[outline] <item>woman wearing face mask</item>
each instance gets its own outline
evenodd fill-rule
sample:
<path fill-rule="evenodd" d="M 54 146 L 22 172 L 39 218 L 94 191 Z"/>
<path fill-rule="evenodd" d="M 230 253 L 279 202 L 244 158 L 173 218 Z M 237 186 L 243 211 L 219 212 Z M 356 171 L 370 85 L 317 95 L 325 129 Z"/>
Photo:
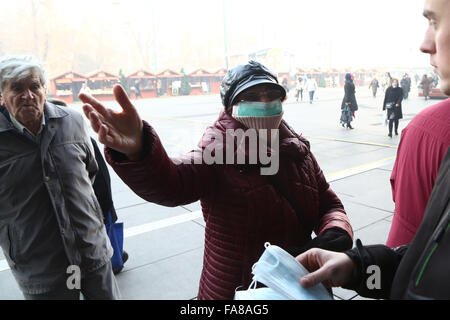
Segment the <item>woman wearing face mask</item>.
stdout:
<path fill-rule="evenodd" d="M 198 145 L 198 149 L 178 158 L 169 158 L 157 134 L 151 125 L 141 119 L 120 86 L 114 87 L 115 97 L 124 110 L 120 114 L 106 108 L 90 96 L 79 95 L 84 104 L 84 110 L 95 131 L 99 133 L 99 141 L 106 145 L 106 159 L 125 183 L 145 200 L 167 206 L 179 206 L 200 200 L 206 225 L 205 230 L 204 262 L 199 286 L 198 299 L 233 299 L 236 288 L 249 286 L 252 280 L 252 268 L 264 250 L 264 243 L 269 242 L 289 250 L 294 255 L 314 246 L 339 251 L 352 247 L 352 229 L 341 202 L 328 184 L 318 164 L 310 150 L 309 142 L 291 129 L 283 119 L 283 102 L 286 97 L 286 92 L 272 72 L 257 62 L 251 61 L 228 71 L 221 85 L 221 97 L 224 108 L 220 113 L 217 120 L 207 129 Z M 262 145 L 271 157 L 270 163 L 265 162 L 258 149 Z M 217 162 L 206 161 L 206 157 L 217 156 L 223 152 L 227 153 Z M 276 162 L 275 171 L 264 175 L 262 170 Z M 251 143 L 255 135 L 261 138 L 256 145 Z M 271 128 L 275 134 L 266 139 L 268 132 Z M 270 140 L 270 146 L 263 144 L 263 140 Z M 311 240 L 312 231 L 319 236 Z"/>
<path fill-rule="evenodd" d="M 402 119 L 403 115 L 402 114 L 402 110 L 403 90 L 399 86 L 398 79 L 393 78 L 392 81 L 392 85 L 386 90 L 385 97 L 383 104 L 383 110 L 387 110 L 387 118 L 389 122 L 389 132 L 388 136 L 392 138 L 392 131 L 394 125 L 395 127 L 395 135 L 398 135 L 399 119 Z"/>

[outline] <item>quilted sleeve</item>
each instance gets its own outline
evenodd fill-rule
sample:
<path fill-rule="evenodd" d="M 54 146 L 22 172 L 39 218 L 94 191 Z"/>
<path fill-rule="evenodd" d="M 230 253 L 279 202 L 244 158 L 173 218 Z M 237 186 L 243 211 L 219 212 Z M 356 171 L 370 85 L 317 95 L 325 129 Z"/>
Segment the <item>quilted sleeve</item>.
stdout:
<path fill-rule="evenodd" d="M 158 136 L 152 127 L 144 121 L 144 158 L 139 161 L 130 161 L 125 158 L 123 154 L 108 148 L 105 149 L 105 156 L 108 162 L 123 181 L 139 196 L 147 201 L 166 206 L 172 207 L 194 202 L 205 196 L 209 192 L 213 192 L 215 181 L 214 166 L 203 163 L 201 150 L 193 151 L 182 157 L 176 158 L 169 158 Z"/>

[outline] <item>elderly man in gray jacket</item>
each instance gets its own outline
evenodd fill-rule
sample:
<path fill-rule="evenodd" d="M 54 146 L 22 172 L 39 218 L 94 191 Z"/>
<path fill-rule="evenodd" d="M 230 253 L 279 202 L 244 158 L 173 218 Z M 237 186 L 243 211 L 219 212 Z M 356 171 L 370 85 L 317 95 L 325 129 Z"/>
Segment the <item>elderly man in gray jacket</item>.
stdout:
<path fill-rule="evenodd" d="M 46 102 L 46 73 L 39 61 L 30 56 L 10 56 L 0 61 L 0 101 L 3 106 L 0 116 L 0 245 L 15 278 L 26 299 L 80 299 L 80 293 L 87 299 L 119 299 L 120 295 L 112 270 L 110 261 L 113 251 L 106 233 L 101 210 L 92 187 L 93 180 L 98 169 L 92 145 L 81 114 Z"/>

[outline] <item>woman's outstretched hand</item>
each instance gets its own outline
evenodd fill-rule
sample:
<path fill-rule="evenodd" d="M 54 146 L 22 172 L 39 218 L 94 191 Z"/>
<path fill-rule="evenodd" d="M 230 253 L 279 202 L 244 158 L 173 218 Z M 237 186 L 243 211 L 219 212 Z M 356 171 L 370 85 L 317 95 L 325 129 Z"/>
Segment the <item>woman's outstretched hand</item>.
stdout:
<path fill-rule="evenodd" d="M 83 103 L 83 110 L 86 116 L 89 120 L 94 131 L 98 134 L 98 138 L 101 143 L 108 147 L 124 154 L 131 160 L 136 160 L 140 159 L 142 151 L 143 123 L 136 109 L 131 102 L 123 88 L 119 85 L 115 85 L 113 89 L 115 99 L 123 109 L 120 113 L 104 106 L 96 99 L 90 95 L 82 93 L 78 96 Z"/>

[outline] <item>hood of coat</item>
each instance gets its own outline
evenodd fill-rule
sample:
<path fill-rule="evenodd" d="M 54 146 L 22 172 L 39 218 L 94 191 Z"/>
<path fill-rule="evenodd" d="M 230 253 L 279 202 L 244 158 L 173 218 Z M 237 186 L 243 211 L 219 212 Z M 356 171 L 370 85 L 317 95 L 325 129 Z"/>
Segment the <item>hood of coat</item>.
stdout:
<path fill-rule="evenodd" d="M 345 73 L 345 81 L 348 82 L 353 82 L 352 78 L 352 74 L 351 73 L 347 73 L 346 75 Z"/>
<path fill-rule="evenodd" d="M 242 124 L 236 120 L 229 114 L 223 110 L 213 125 L 207 128 L 198 145 L 201 149 L 209 148 L 213 148 L 216 150 L 226 150 L 227 139 L 227 130 L 232 130 L 234 131 L 240 129 L 244 132 L 248 129 Z M 308 141 L 294 132 L 295 131 L 282 119 L 279 129 L 279 152 L 280 156 L 286 156 L 292 158 L 297 161 L 301 161 L 310 151 L 310 146 Z M 241 148 L 239 143 L 233 143 L 233 147 L 234 159 L 236 159 L 238 151 L 243 151 L 245 154 L 246 164 L 249 158 L 250 150 L 249 143 L 241 143 L 245 147 Z M 277 150 L 271 150 L 269 146 L 267 149 L 267 155 L 271 155 Z"/>

